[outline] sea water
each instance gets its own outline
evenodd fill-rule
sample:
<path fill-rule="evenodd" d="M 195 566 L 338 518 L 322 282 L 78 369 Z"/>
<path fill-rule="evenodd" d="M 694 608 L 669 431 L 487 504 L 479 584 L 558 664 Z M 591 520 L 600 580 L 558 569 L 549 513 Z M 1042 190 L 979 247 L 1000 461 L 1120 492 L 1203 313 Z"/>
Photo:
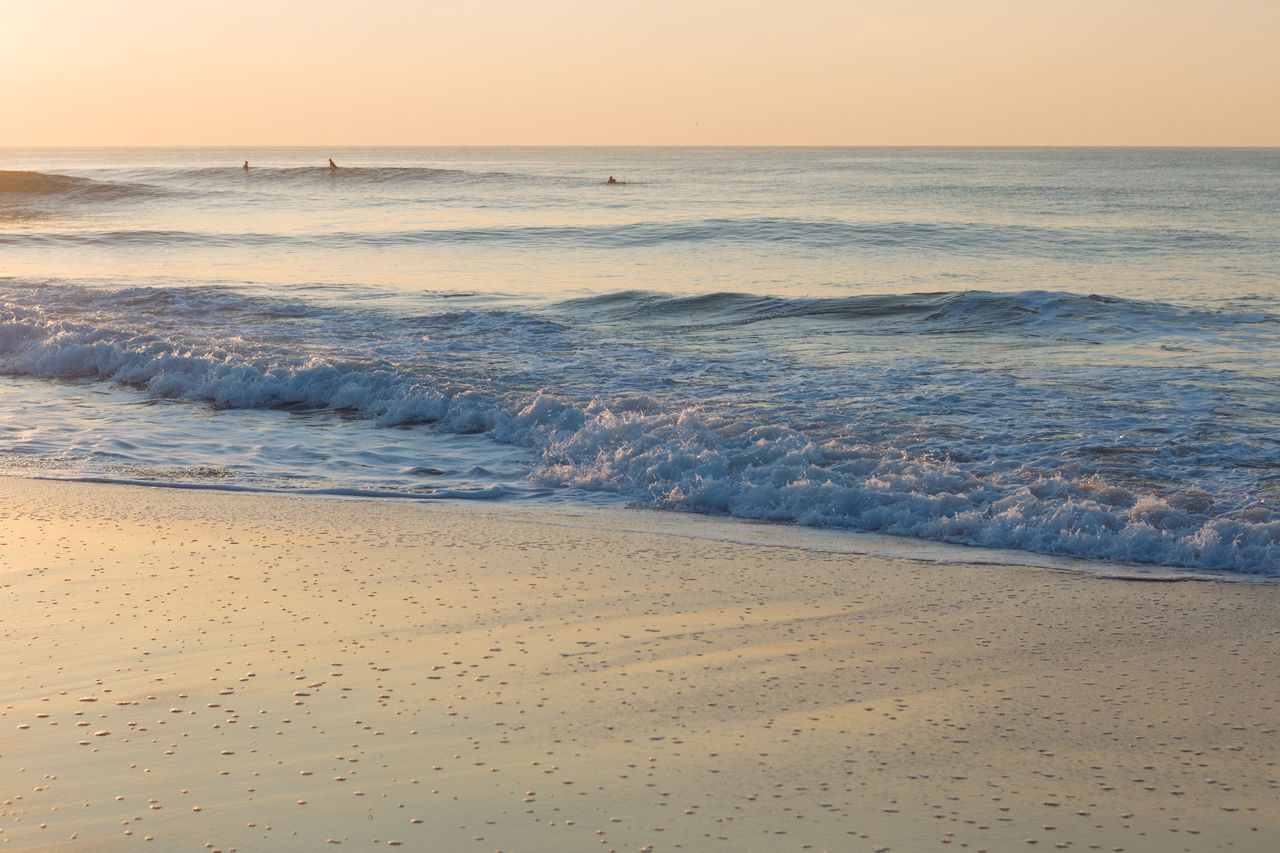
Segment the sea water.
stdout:
<path fill-rule="evenodd" d="M 0 150 L 0 472 L 183 486 L 435 499 L 658 508 L 1104 561 L 1280 578 L 1280 151 L 1149 149 L 305 149 Z"/>

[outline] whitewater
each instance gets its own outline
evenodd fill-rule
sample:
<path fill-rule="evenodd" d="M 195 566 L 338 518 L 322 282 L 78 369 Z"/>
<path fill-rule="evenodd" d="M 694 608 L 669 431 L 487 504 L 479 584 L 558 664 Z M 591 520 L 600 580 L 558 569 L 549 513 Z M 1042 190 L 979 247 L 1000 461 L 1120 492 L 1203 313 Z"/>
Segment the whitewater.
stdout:
<path fill-rule="evenodd" d="M 1280 578 L 1280 152 L 1271 149 L 276 149 L 0 149 L 0 473 L 208 488 L 275 490 L 405 499 L 511 501 L 526 507 L 624 505 L 861 532 L 1121 565 L 1140 564 L 1191 574 Z"/>

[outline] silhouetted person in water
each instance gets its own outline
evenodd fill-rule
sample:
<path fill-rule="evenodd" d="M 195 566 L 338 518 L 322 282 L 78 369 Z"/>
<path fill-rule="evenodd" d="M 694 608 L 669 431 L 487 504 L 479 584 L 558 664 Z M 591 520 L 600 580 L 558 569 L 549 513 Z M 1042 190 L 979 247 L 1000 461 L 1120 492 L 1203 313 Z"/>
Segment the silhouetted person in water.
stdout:
<path fill-rule="evenodd" d="M 331 157 L 328 161 L 329 167 L 331 169 L 336 169 L 338 168 L 332 158 Z"/>
<path fill-rule="evenodd" d="M 248 169 L 249 171 L 249 164 L 247 160 L 246 160 L 242 168 L 247 171 Z"/>
<path fill-rule="evenodd" d="M 614 184 L 618 183 L 614 177 L 610 175 L 607 181 L 608 184 Z"/>

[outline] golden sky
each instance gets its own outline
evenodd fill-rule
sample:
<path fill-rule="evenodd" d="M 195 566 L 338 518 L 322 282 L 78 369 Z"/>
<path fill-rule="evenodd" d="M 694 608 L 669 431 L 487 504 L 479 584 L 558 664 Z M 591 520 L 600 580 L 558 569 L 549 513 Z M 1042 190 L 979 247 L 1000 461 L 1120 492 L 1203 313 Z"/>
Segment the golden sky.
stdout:
<path fill-rule="evenodd" d="M 461 145 L 794 144 L 841 145 L 1280 145 L 1280 0 L 343 0 L 4 0 L 0 17 L 0 145 Z"/>

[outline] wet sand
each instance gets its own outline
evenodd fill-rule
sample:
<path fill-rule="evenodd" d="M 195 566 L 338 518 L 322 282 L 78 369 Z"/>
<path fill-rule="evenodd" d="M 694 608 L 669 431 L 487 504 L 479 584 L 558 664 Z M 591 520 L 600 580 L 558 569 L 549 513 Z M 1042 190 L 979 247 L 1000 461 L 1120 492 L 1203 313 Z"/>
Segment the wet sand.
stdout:
<path fill-rule="evenodd" d="M 631 529 L 658 515 L 558 514 L 554 521 L 520 510 L 155 489 L 0 478 L 0 648 L 0 850 L 354 850 L 527 851 L 1062 849 L 1125 851 L 1274 850 L 1280 843 L 1280 586 L 1236 583 L 1139 583 L 1012 566 L 925 563 Z M 721 523 L 687 518 L 679 528 L 716 535 Z"/>

